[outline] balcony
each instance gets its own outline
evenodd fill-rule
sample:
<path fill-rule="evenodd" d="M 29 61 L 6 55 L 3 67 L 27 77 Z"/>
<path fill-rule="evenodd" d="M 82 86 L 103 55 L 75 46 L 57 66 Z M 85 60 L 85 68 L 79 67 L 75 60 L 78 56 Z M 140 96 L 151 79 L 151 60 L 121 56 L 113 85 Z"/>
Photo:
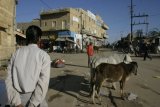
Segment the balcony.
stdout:
<path fill-rule="evenodd" d="M 90 31 L 85 29 L 82 29 L 81 32 L 83 34 L 92 35 L 94 34 Z"/>
<path fill-rule="evenodd" d="M 110 28 L 105 24 L 103 22 L 102 27 L 103 28 L 106 30 L 108 30 Z"/>
<path fill-rule="evenodd" d="M 42 31 L 45 31 L 43 32 L 48 31 L 56 31 L 57 29 L 56 28 L 48 27 L 41 27 Z"/>
<path fill-rule="evenodd" d="M 46 10 L 45 12 L 45 10 L 40 13 L 40 15 L 47 15 L 59 13 L 66 13 L 64 12 L 69 13 L 70 11 L 70 9 L 69 8 L 65 8 L 63 9 L 56 9 Z"/>
<path fill-rule="evenodd" d="M 110 37 L 106 34 L 104 34 L 103 37 L 104 39 L 108 39 Z"/>
<path fill-rule="evenodd" d="M 46 32 L 47 31 L 51 31 L 64 30 L 70 30 L 70 28 L 71 27 L 67 26 L 66 27 L 62 29 L 61 27 L 50 27 L 44 26 L 46 27 L 41 27 L 42 31 Z"/>

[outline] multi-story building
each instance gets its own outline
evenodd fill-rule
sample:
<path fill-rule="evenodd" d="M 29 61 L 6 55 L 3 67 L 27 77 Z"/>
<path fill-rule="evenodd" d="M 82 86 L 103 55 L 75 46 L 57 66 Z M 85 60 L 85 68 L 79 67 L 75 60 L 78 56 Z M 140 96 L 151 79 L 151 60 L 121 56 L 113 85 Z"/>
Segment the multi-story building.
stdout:
<path fill-rule="evenodd" d="M 74 45 L 71 47 L 76 47 L 76 45 L 81 49 L 87 44 L 85 43 L 91 42 L 95 45 L 102 45 L 103 42 L 107 37 L 106 29 L 107 31 L 109 28 L 104 22 L 100 16 L 94 14 L 88 10 L 86 11 L 80 8 L 64 8 L 62 9 L 58 9 L 50 10 L 44 11 L 46 10 L 41 11 L 40 16 L 40 20 L 33 20 L 32 22 L 26 23 L 18 23 L 18 28 L 24 31 L 25 31 L 28 26 L 31 25 L 36 25 L 40 26 L 43 32 L 42 38 L 41 36 L 42 41 L 60 41 L 57 45 L 60 45 L 60 47 L 64 47 L 66 41 L 70 42 Z"/>
<path fill-rule="evenodd" d="M 15 16 L 17 0 L 0 0 L 0 65 L 1 65 L 7 62 L 7 61 L 15 49 L 15 39 L 14 30 L 15 20 Z"/>
<path fill-rule="evenodd" d="M 92 41 L 94 44 L 95 45 L 97 44 L 98 40 L 104 40 L 107 36 L 106 30 L 110 29 L 108 27 L 101 18 L 100 16 L 94 14 L 88 10 L 86 11 L 80 8 L 63 8 L 65 9 L 60 9 L 52 10 L 42 11 L 40 15 L 40 25 L 44 33 L 43 37 L 41 38 L 50 39 L 55 39 L 63 41 L 62 40 L 62 38 L 68 38 L 72 40 L 77 44 L 79 44 L 81 49 L 82 49 L 82 45 L 85 45 L 87 41 L 88 42 Z M 60 37 L 61 39 L 59 39 Z"/>

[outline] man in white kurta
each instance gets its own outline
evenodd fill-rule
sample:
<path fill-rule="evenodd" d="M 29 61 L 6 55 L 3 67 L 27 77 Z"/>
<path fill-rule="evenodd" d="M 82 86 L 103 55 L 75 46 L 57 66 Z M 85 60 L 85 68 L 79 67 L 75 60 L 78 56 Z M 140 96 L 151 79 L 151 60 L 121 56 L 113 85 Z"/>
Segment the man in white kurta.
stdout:
<path fill-rule="evenodd" d="M 48 90 L 49 81 L 50 77 L 50 56 L 44 51 L 40 49 L 36 43 L 36 40 L 38 44 L 38 42 L 40 34 L 42 34 L 40 28 L 39 28 L 36 26 L 30 26 L 28 32 L 29 39 L 27 39 L 29 44 L 28 45 L 18 49 L 12 56 L 10 60 L 10 62 L 8 66 L 8 75 L 5 82 L 6 82 L 6 84 L 8 96 L 9 103 L 13 106 L 20 107 L 46 107 L 48 106 L 46 102 L 45 101 L 45 97 Z M 27 31 L 26 33 L 26 39 L 27 37 Z M 32 37 L 33 34 L 33 39 Z"/>

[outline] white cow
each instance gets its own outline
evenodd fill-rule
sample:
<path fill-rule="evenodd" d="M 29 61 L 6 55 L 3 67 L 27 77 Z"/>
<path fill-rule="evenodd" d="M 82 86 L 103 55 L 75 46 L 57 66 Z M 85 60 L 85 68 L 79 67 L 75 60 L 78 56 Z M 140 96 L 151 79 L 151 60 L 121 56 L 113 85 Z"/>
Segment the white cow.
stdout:
<path fill-rule="evenodd" d="M 106 57 L 94 57 L 92 61 L 91 66 L 92 68 L 96 68 L 99 64 L 104 63 L 117 64 L 123 62 L 127 63 L 132 62 L 132 60 L 129 54 L 113 54 L 113 55 Z"/>

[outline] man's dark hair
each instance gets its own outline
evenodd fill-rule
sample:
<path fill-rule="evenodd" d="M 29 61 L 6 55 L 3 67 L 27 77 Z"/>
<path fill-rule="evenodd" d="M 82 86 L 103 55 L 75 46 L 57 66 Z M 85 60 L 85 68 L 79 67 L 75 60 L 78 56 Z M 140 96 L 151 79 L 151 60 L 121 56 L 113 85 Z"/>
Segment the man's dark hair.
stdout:
<path fill-rule="evenodd" d="M 41 29 L 37 26 L 33 25 L 32 25 L 28 27 L 26 31 L 26 39 L 27 45 L 31 43 L 35 43 L 36 44 L 41 37 L 42 33 Z"/>

